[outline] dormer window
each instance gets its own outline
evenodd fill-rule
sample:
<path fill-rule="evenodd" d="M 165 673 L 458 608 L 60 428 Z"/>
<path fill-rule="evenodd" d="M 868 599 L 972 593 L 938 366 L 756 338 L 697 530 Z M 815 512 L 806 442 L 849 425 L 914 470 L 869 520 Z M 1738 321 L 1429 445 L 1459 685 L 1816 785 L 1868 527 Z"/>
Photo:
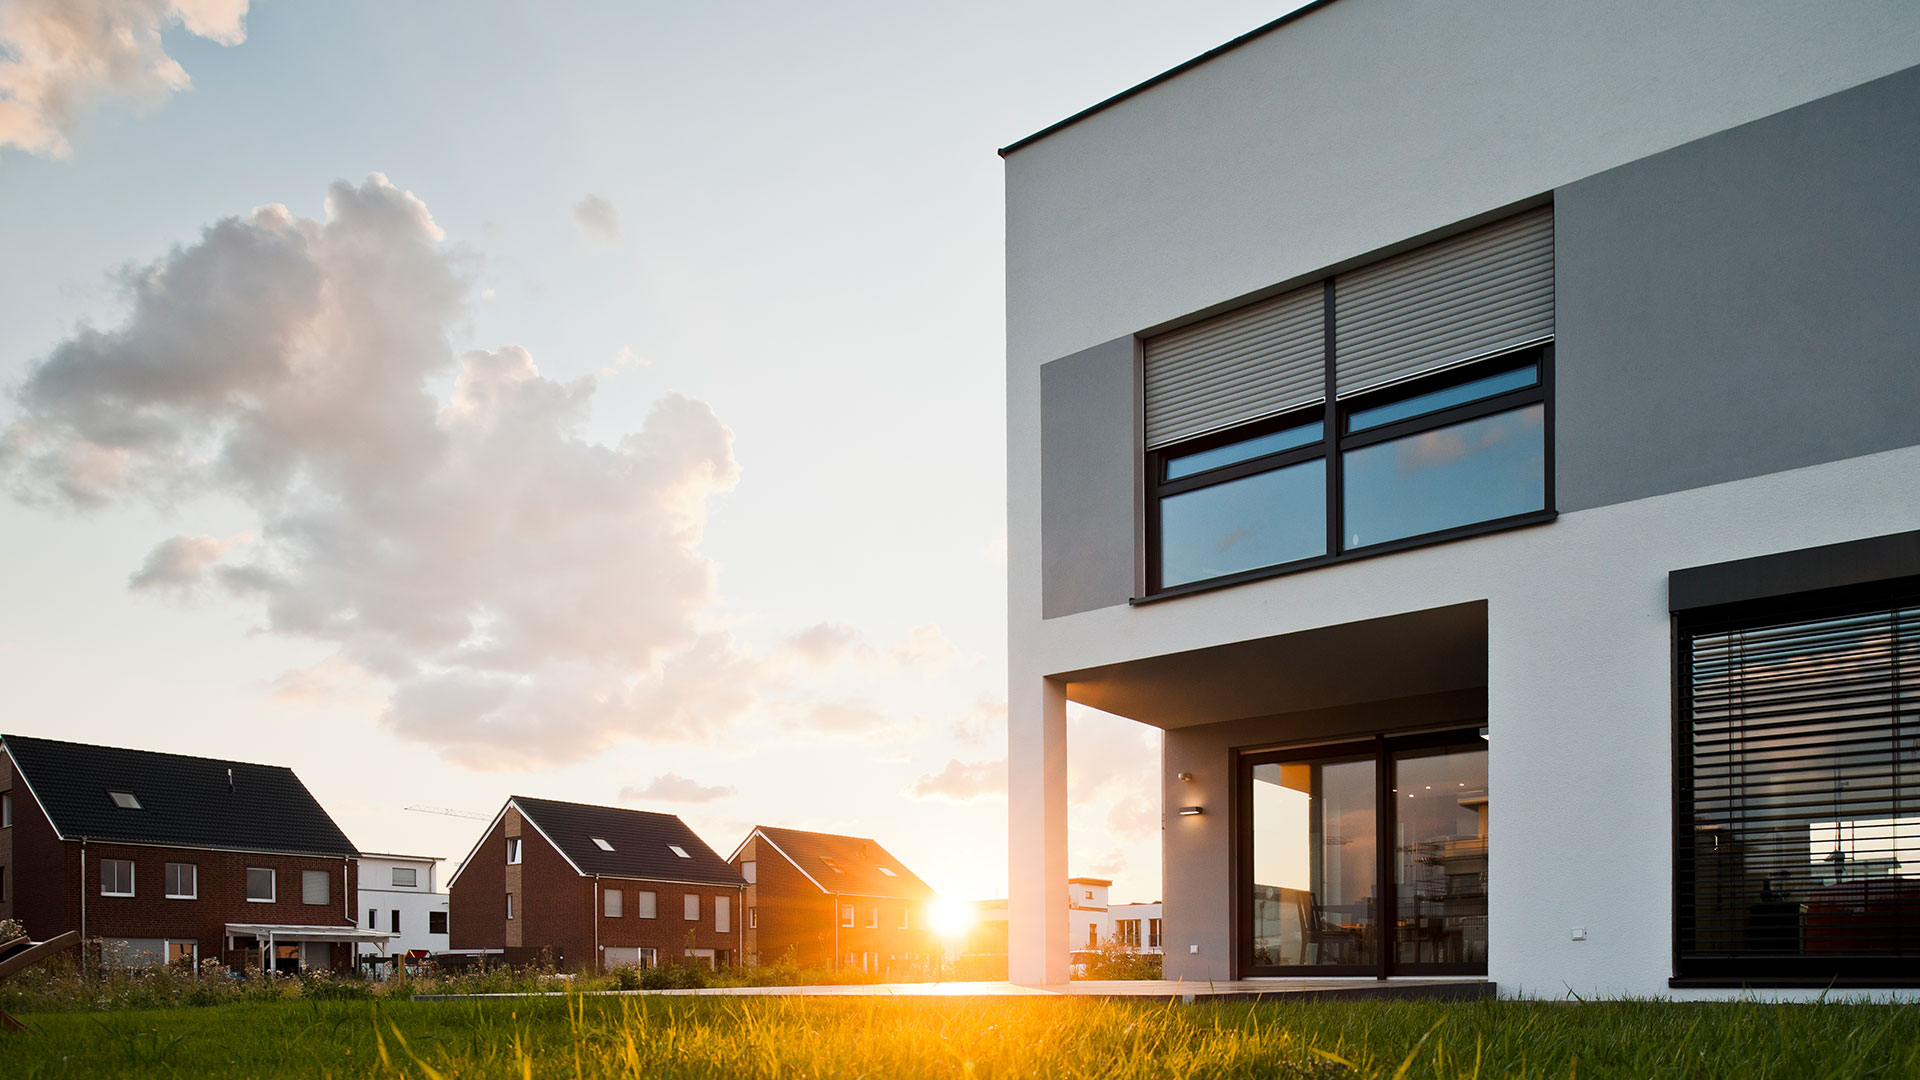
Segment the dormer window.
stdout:
<path fill-rule="evenodd" d="M 676 845 L 668 845 L 670 850 L 679 858 L 687 859 L 691 857 L 687 851 L 683 847 Z"/>
<path fill-rule="evenodd" d="M 613 846 L 605 839 L 598 837 L 592 837 L 591 840 L 600 850 L 610 852 L 614 851 Z"/>
<path fill-rule="evenodd" d="M 139 810 L 143 808 L 139 800 L 132 792 L 110 791 L 108 793 L 114 803 L 118 808 L 132 810 Z"/>
<path fill-rule="evenodd" d="M 822 856 L 820 861 L 830 870 L 835 873 L 842 873 L 844 872 L 838 864 L 831 858 Z"/>
<path fill-rule="evenodd" d="M 877 868 L 880 873 L 891 878 L 897 876 L 894 870 L 885 866 L 878 866 Z"/>

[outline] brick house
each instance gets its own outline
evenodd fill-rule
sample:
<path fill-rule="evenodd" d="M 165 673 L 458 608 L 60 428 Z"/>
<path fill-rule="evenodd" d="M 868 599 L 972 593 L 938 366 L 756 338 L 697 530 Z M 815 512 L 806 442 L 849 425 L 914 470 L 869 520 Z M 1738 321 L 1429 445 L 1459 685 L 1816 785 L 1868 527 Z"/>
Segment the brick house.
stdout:
<path fill-rule="evenodd" d="M 386 943 L 387 934 L 355 928 L 357 850 L 290 768 L 284 767 L 8 735 L 0 736 L 0 917 L 22 920 L 31 935 L 42 940 L 70 930 L 103 942 L 126 963 L 197 962 L 216 957 L 235 967 L 257 966 L 270 954 L 278 971 L 351 967 L 356 942 Z"/>
<path fill-rule="evenodd" d="M 571 970 L 657 965 L 674 959 L 727 967 L 741 954 L 739 915 L 744 880 L 676 815 L 514 796 L 503 806 L 449 882 L 452 948 L 457 952 L 497 953 L 510 963 L 530 962 L 546 950 L 556 965 Z"/>
<path fill-rule="evenodd" d="M 936 898 L 935 892 L 874 840 L 798 830 L 756 826 L 728 859 L 747 881 L 745 950 L 760 963 L 776 963 L 790 952 L 798 966 L 902 974 L 924 968 L 937 960 L 940 948 L 929 917 L 929 907 Z"/>

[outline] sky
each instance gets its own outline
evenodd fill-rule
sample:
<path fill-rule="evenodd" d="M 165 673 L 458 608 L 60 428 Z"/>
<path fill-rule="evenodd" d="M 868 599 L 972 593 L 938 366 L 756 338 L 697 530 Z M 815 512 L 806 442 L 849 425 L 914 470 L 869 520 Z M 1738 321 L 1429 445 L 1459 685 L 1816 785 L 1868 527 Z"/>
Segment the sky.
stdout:
<path fill-rule="evenodd" d="M 464 858 L 483 825 L 410 805 L 489 816 L 513 793 L 677 813 L 724 856 L 758 823 L 871 836 L 955 899 L 1005 895 L 1005 506 L 1002 146 L 1282 14 L 1286 5 L 1033 2 L 962 5 L 0 0 L 0 686 L 0 731 L 290 765 L 362 850 Z M 1115 901 L 1159 898 L 1158 733 L 1075 705 L 1069 719 L 1070 872 L 1113 877 Z"/>

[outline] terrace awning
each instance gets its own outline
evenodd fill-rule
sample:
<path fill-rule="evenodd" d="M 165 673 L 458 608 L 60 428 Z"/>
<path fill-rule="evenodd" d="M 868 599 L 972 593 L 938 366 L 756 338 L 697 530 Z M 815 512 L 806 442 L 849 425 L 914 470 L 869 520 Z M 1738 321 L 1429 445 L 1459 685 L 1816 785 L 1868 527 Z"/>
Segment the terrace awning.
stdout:
<path fill-rule="evenodd" d="M 349 941 L 383 945 L 393 936 L 388 933 L 346 925 L 260 924 L 226 924 L 224 932 L 231 937 L 248 936 L 285 942 L 302 941 Z"/>

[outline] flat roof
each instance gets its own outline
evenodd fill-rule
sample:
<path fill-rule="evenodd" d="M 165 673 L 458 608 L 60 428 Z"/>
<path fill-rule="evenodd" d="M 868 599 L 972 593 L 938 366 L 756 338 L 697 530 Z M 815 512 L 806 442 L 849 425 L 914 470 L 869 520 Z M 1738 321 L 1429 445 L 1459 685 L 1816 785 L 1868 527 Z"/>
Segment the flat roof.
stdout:
<path fill-rule="evenodd" d="M 1193 58 L 1118 93 L 1049 126 L 999 149 L 998 154 L 1004 158 L 1017 151 L 1157 85 L 1330 4 L 1336 0 L 1312 0 L 1294 10 Z"/>

